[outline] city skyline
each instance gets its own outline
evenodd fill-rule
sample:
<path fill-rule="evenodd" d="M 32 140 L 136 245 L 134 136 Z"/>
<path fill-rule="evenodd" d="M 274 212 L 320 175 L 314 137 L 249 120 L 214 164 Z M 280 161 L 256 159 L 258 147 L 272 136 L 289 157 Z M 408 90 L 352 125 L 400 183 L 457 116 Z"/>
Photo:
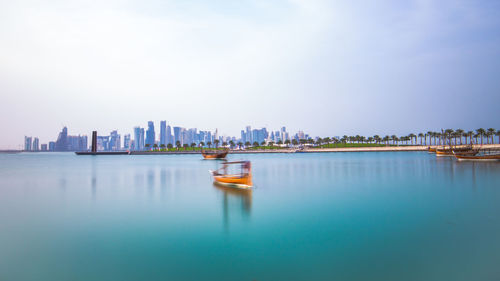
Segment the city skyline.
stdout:
<path fill-rule="evenodd" d="M 213 131 L 201 130 L 197 128 L 188 128 L 176 126 L 170 126 L 166 120 L 159 121 L 160 131 L 155 131 L 155 122 L 151 121 L 147 121 L 147 129 L 139 126 L 133 127 L 133 134 L 127 133 L 119 134 L 118 130 L 112 130 L 109 134 L 100 132 L 97 137 L 97 150 L 102 151 L 137 150 L 143 150 L 148 148 L 152 148 L 155 144 L 158 146 L 170 144 L 175 146 L 178 141 L 181 145 L 194 143 L 197 145 L 202 144 L 209 145 L 214 144 L 216 139 L 221 143 L 228 141 L 241 142 L 242 144 L 258 142 L 257 143 L 283 140 L 287 140 L 303 138 L 309 138 L 309 135 L 300 130 L 293 135 L 286 131 L 286 127 L 282 127 L 278 130 L 274 131 L 268 131 L 265 127 L 252 129 L 252 126 L 246 126 L 241 132 L 240 136 L 223 135 L 218 133 L 218 128 Z M 88 139 L 87 134 L 69 135 L 68 129 L 65 125 L 58 135 L 56 140 L 43 143 L 44 149 L 40 148 L 40 142 L 38 137 L 28 136 L 24 136 L 24 151 L 82 151 L 90 149 L 88 145 Z M 123 134 L 123 143 L 121 140 Z"/>
<path fill-rule="evenodd" d="M 44 3 L 32 0 L 2 1 L 0 8 L 0 49 L 0 131 L 5 132 L 0 139 L 0 149 L 18 148 L 25 135 L 38 136 L 41 142 L 46 142 L 66 124 L 77 132 L 106 131 L 130 132 L 130 125 L 143 120 L 172 120 L 188 128 L 219 128 L 224 134 L 237 135 L 247 123 L 257 127 L 278 128 L 284 125 L 292 131 L 306 130 L 312 135 L 372 135 L 381 132 L 400 135 L 432 129 L 459 128 L 500 127 L 498 68 L 500 64 L 500 2 L 452 0 L 434 1 L 376 1 L 359 3 L 351 1 L 296 0 L 231 2 L 176 1 L 160 2 L 151 0 L 122 3 L 104 0 L 96 4 L 80 1 Z"/>

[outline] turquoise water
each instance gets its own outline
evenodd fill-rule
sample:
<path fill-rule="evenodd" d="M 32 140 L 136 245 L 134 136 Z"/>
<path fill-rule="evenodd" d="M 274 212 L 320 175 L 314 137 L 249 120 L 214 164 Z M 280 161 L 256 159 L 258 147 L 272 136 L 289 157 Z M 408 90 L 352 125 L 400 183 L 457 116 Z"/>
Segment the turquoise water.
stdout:
<path fill-rule="evenodd" d="M 223 189 L 213 186 L 208 170 L 216 168 L 221 162 L 200 160 L 199 155 L 117 156 L 79 156 L 69 153 L 45 153 L 0 154 L 0 280 L 499 280 L 500 274 L 500 163 L 461 163 L 448 158 L 439 159 L 424 152 L 369 152 L 365 153 L 274 154 L 230 155 L 230 159 L 248 159 L 252 161 L 255 189 L 250 192 Z"/>

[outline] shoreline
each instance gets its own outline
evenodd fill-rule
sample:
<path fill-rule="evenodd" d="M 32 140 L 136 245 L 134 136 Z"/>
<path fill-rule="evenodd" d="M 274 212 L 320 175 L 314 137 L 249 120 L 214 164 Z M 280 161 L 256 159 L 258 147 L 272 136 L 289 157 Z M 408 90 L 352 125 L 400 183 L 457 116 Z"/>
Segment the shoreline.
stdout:
<path fill-rule="evenodd" d="M 273 149 L 257 150 L 230 150 L 229 154 L 250 154 L 273 153 L 316 153 L 339 152 L 396 152 L 427 151 L 428 147 L 435 148 L 444 147 L 441 145 L 434 145 L 430 146 L 426 145 L 410 145 L 406 146 L 388 146 L 366 147 L 352 147 L 330 148 L 307 148 L 302 150 L 298 150 L 294 148 Z M 127 153 L 126 151 L 106 152 L 98 152 L 94 155 L 121 155 L 125 154 L 132 155 L 171 155 L 194 154 L 201 154 L 200 151 L 188 151 L 131 151 Z M 500 149 L 500 144 L 484 144 L 474 146 L 480 150 L 493 149 Z M 48 151 L 32 151 L 10 150 L 0 150 L 0 153 L 31 153 L 50 152 Z M 78 152 L 78 154 L 87 155 L 91 155 L 94 153 L 86 152 Z"/>

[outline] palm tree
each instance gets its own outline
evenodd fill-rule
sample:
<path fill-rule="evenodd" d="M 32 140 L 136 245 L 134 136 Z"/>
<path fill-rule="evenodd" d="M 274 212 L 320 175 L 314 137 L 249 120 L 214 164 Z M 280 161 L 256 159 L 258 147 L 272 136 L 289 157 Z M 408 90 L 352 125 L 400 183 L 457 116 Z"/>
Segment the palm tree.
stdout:
<path fill-rule="evenodd" d="M 237 143 L 237 144 L 239 148 L 240 150 L 243 144 L 241 141 Z"/>
<path fill-rule="evenodd" d="M 223 142 L 222 145 L 223 147 L 227 147 L 228 143 L 227 142 Z"/>
<path fill-rule="evenodd" d="M 212 144 L 211 140 L 210 142 L 209 140 L 207 143 L 208 148 L 210 149 Z"/>
<path fill-rule="evenodd" d="M 173 147 L 174 146 L 170 143 L 168 143 L 167 146 L 168 149 L 172 149 Z"/>
<path fill-rule="evenodd" d="M 181 145 L 180 141 L 176 141 L 176 146 L 178 150 L 180 149 Z"/>
<path fill-rule="evenodd" d="M 253 144 L 254 147 L 258 147 L 259 145 L 260 144 L 256 141 L 254 141 Z"/>
<path fill-rule="evenodd" d="M 155 151 L 156 149 L 157 151 L 158 145 L 156 143 L 153 145 Z"/>
<path fill-rule="evenodd" d="M 379 135 L 375 135 L 374 134 L 373 139 L 378 145 L 380 143 L 381 139 Z"/>
<path fill-rule="evenodd" d="M 200 147 L 204 147 L 205 145 L 205 143 L 203 141 L 199 143 Z"/>
<path fill-rule="evenodd" d="M 415 138 L 415 143 L 416 141 L 416 135 L 412 133 L 411 132 L 408 136 L 411 142 L 411 145 L 413 145 L 413 141 Z"/>
<path fill-rule="evenodd" d="M 149 150 L 150 144 L 145 144 L 145 146 L 147 149 L 148 150 Z"/>
<path fill-rule="evenodd" d="M 284 143 L 288 146 L 289 146 L 291 142 L 288 138 L 287 141 L 286 139 Z"/>
<path fill-rule="evenodd" d="M 488 128 L 487 133 L 490 137 L 491 135 L 491 142 L 493 145 L 494 141 L 494 138 L 496 131 L 494 128 Z"/>
<path fill-rule="evenodd" d="M 236 145 L 235 144 L 233 140 L 230 140 L 229 143 L 231 149 L 234 149 L 232 148 Z"/>
<path fill-rule="evenodd" d="M 395 135 L 393 135 L 392 134 L 391 139 L 393 143 L 394 144 L 398 139 L 399 138 Z"/>
<path fill-rule="evenodd" d="M 266 142 L 264 141 L 262 141 L 261 144 L 261 146 L 265 146 Z"/>
<path fill-rule="evenodd" d="M 298 145 L 298 141 L 295 139 L 293 139 L 292 142 L 293 145 L 296 146 Z"/>
<path fill-rule="evenodd" d="M 498 136 L 498 142 L 500 145 L 500 130 L 497 130 L 496 134 L 494 135 Z"/>
<path fill-rule="evenodd" d="M 194 148 L 196 145 L 197 144 L 193 142 L 193 143 L 190 144 L 190 145 L 192 149 L 193 151 L 194 149 Z"/>
<path fill-rule="evenodd" d="M 216 148 L 217 149 L 220 141 L 216 139 L 215 141 L 214 139 L 214 143 Z"/>
<path fill-rule="evenodd" d="M 246 147 L 248 147 L 252 144 L 248 141 L 246 141 L 245 144 Z"/>
<path fill-rule="evenodd" d="M 382 140 L 384 141 L 387 146 L 388 144 L 388 143 L 390 139 L 390 138 L 387 134 Z"/>
<path fill-rule="evenodd" d="M 422 140 L 424 136 L 424 134 L 423 133 L 419 133 L 418 136 L 420 139 L 420 145 L 422 145 Z"/>
<path fill-rule="evenodd" d="M 465 136 L 469 138 L 469 144 L 471 144 L 472 146 L 473 140 L 472 142 L 472 138 L 474 134 L 474 133 L 473 131 L 469 131 L 465 133 L 467 135 Z M 467 141 L 466 142 L 467 144 Z"/>
<path fill-rule="evenodd" d="M 282 140 L 280 140 L 276 143 L 281 146 L 283 144 Z"/>
<path fill-rule="evenodd" d="M 486 132 L 486 130 L 482 128 L 480 128 L 476 130 L 477 133 L 480 137 L 481 141 L 481 145 L 483 145 L 483 136 Z"/>
<path fill-rule="evenodd" d="M 455 131 L 457 135 L 458 138 L 459 136 L 460 144 L 461 146 L 462 144 L 462 138 L 465 132 L 463 131 L 465 130 L 459 129 L 455 130 Z"/>
<path fill-rule="evenodd" d="M 269 146 L 272 146 L 270 147 L 274 146 L 274 142 L 272 141 L 270 141 L 269 144 Z"/>
<path fill-rule="evenodd" d="M 183 145 L 184 150 L 188 150 L 186 149 L 190 146 L 186 143 L 184 144 Z"/>
<path fill-rule="evenodd" d="M 160 146 L 161 150 L 165 150 L 165 146 L 166 148 L 165 144 L 161 144 Z"/>
<path fill-rule="evenodd" d="M 316 141 L 316 144 L 320 146 L 321 146 L 322 140 L 319 136 Z"/>

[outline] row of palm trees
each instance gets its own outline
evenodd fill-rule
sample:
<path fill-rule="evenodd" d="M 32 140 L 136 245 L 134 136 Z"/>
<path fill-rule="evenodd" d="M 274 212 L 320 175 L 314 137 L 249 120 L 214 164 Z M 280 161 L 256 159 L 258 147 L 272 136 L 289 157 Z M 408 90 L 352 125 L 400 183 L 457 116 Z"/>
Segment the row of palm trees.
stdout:
<path fill-rule="evenodd" d="M 486 129 L 480 128 L 474 131 L 465 131 L 461 129 L 454 130 L 452 129 L 447 129 L 440 132 L 435 132 L 429 131 L 426 133 L 410 134 L 406 136 L 387 135 L 383 137 L 376 135 L 372 137 L 357 136 L 349 136 L 345 135 L 339 139 L 340 138 L 319 138 L 313 143 L 318 145 L 334 143 L 356 143 L 379 144 L 390 144 L 399 145 L 403 144 L 407 145 L 409 144 L 414 145 L 418 144 L 423 145 L 442 145 L 446 143 L 447 145 L 449 139 L 453 145 L 470 144 L 491 144 L 495 143 L 494 137 L 498 136 L 498 143 L 500 143 L 500 130 L 496 130 L 492 128 Z"/>
<path fill-rule="evenodd" d="M 217 148 L 221 145 L 232 149 L 236 147 L 262 147 L 268 146 L 273 147 L 276 145 L 281 146 L 283 145 L 290 146 L 290 144 L 294 146 L 307 144 L 320 146 L 323 145 L 346 143 L 352 144 L 356 143 L 360 144 L 411 145 L 445 145 L 450 140 L 453 145 L 472 144 L 491 144 L 495 143 L 494 137 L 498 136 L 498 143 L 500 143 L 500 130 L 496 130 L 492 128 L 486 129 L 480 128 L 474 131 L 465 131 L 461 129 L 454 130 L 448 129 L 438 132 L 429 131 L 426 133 L 410 134 L 406 136 L 387 135 L 383 137 L 376 135 L 368 137 L 358 135 L 354 136 L 349 136 L 345 135 L 339 138 L 333 137 L 310 139 L 303 139 L 297 140 L 295 139 L 282 141 L 280 140 L 276 142 L 272 141 L 268 142 L 264 141 L 260 143 L 256 142 L 251 143 L 247 141 L 246 143 L 232 141 L 220 143 L 219 139 L 205 144 L 204 142 L 187 144 L 183 144 L 179 141 L 176 141 L 175 146 L 178 149 L 184 148 L 185 151 L 190 147 L 193 151 L 197 146 L 200 148 L 207 146 L 211 149 L 212 145 Z M 146 148 L 152 148 L 155 150 L 168 148 L 169 149 L 175 148 L 173 144 L 167 144 L 155 145 L 145 144 Z"/>

